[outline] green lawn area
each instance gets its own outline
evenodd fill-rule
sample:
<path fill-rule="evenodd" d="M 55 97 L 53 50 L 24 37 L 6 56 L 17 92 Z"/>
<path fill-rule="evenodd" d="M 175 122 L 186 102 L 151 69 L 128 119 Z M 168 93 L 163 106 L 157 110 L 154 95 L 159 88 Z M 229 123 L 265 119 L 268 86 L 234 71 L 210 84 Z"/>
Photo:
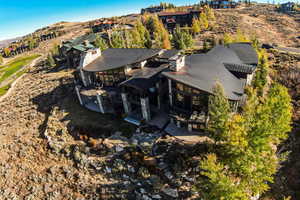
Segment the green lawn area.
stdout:
<path fill-rule="evenodd" d="M 8 85 L 7 85 L 3 87 L 0 88 L 0 96 L 4 95 L 9 89 L 10 88 L 10 84 Z"/>
<path fill-rule="evenodd" d="M 33 55 L 29 56 L 25 56 L 18 58 L 17 58 L 9 63 L 5 65 L 0 66 L 0 74 L 2 74 L 0 78 L 0 83 L 8 78 L 13 75 L 25 66 L 31 62 L 35 59 L 39 57 L 41 55 Z"/>

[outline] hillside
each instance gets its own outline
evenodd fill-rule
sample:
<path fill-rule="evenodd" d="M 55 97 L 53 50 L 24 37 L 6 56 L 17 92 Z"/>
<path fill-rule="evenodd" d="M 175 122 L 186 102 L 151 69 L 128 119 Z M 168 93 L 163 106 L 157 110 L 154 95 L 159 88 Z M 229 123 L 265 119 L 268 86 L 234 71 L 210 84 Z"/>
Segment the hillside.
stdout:
<path fill-rule="evenodd" d="M 198 153 L 206 150 L 206 138 L 197 144 L 189 143 L 183 143 L 172 137 L 161 138 L 156 142 L 157 137 L 152 134 L 144 134 L 128 135 L 132 128 L 120 119 L 116 119 L 109 115 L 102 116 L 79 107 L 73 86 L 72 69 L 58 72 L 54 69 L 46 67 L 45 62 L 40 62 L 35 66 L 30 68 L 28 73 L 17 83 L 9 96 L 0 103 L 0 199 L 71 199 L 133 199 L 137 196 L 141 199 L 192 199 L 198 195 L 191 190 L 198 172 L 194 170 L 199 160 Z M 216 10 L 217 25 L 214 30 L 201 34 L 197 40 L 203 40 L 209 37 L 221 37 L 225 32 L 234 33 L 239 29 L 251 35 L 255 34 L 262 43 L 275 44 L 285 47 L 300 47 L 300 16 L 291 16 L 275 12 L 273 6 L 267 5 L 256 5 L 251 7 L 232 10 Z M 285 196 L 291 196 L 293 200 L 300 199 L 299 188 L 300 183 L 299 162 L 300 94 L 300 55 L 293 55 L 285 52 L 269 51 L 273 77 L 288 87 L 293 98 L 294 112 L 294 130 L 288 142 L 283 146 L 282 151 L 293 151 L 276 176 L 276 181 L 271 187 L 270 193 L 266 195 L 265 200 L 281 200 Z M 79 23 L 67 23 L 63 22 L 52 26 L 63 26 L 67 33 L 60 37 L 42 43 L 40 47 L 26 54 L 35 54 L 46 55 L 53 46 L 63 40 L 67 40 L 83 34 L 88 31 L 89 22 Z M 151 157 L 146 156 L 128 142 L 134 141 L 150 152 L 152 147 L 160 159 L 160 163 L 154 163 Z M 137 16 L 128 16 L 118 19 L 126 22 L 132 22 Z M 153 172 L 153 165 L 157 165 L 162 170 Z M 178 190 L 169 189 L 170 185 Z M 187 166 L 182 166 L 183 162 L 187 162 Z M 101 133 L 101 138 L 95 137 Z M 160 195 L 154 195 L 158 190 Z"/>

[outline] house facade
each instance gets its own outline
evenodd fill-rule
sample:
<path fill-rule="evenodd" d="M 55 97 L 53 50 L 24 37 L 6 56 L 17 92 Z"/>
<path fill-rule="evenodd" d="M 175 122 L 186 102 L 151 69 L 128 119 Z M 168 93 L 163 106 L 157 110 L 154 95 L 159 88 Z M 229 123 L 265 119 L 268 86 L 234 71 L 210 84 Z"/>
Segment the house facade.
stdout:
<path fill-rule="evenodd" d="M 286 13 L 295 11 L 296 4 L 293 2 L 286 2 L 288 3 L 284 3 L 280 5 L 280 9 L 279 7 L 280 12 L 282 12 Z"/>
<path fill-rule="evenodd" d="M 75 73 L 75 89 L 80 104 L 88 109 L 101 113 L 113 113 L 117 115 L 125 115 L 124 119 L 129 122 L 139 125 L 143 122 L 150 122 L 164 113 L 168 115 L 172 123 L 179 127 L 184 127 L 191 131 L 203 129 L 206 125 L 208 121 L 208 102 L 209 96 L 213 94 L 213 88 L 217 82 L 221 83 L 224 88 L 227 97 L 231 103 L 233 111 L 237 109 L 244 97 L 244 87 L 251 82 L 257 63 L 257 55 L 249 43 L 237 43 L 227 47 L 221 46 L 217 46 L 206 54 L 196 54 L 188 56 L 180 55 L 180 51 L 174 50 L 150 49 L 108 49 L 101 52 L 99 49 L 92 49 L 88 50 L 81 56 L 81 60 Z M 242 48 L 244 52 L 237 52 Z"/>
<path fill-rule="evenodd" d="M 217 9 L 223 9 L 232 8 L 236 8 L 238 4 L 235 2 L 231 0 L 211 0 L 209 1 L 201 1 L 200 4 L 203 5 L 207 5 L 212 8 Z"/>
<path fill-rule="evenodd" d="M 59 49 L 60 58 L 60 62 L 67 66 L 69 68 L 76 68 L 80 65 L 81 56 L 85 54 L 88 50 L 96 48 L 95 47 L 95 43 L 97 36 L 101 37 L 108 40 L 108 36 L 104 34 L 99 34 L 91 33 L 79 37 L 75 39 L 66 41 L 63 42 Z"/>
<path fill-rule="evenodd" d="M 198 18 L 201 12 L 200 10 L 192 10 L 190 11 L 186 11 L 168 12 L 162 12 L 158 13 L 158 16 L 159 18 L 167 29 L 170 31 L 174 30 L 178 24 L 181 27 L 188 26 L 192 26 L 193 20 L 194 18 Z"/>

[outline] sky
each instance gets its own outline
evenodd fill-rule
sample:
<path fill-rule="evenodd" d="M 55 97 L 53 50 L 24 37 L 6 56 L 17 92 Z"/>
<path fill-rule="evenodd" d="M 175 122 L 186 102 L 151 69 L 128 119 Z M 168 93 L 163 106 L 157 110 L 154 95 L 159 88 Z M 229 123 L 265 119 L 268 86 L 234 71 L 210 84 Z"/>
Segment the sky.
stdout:
<path fill-rule="evenodd" d="M 78 22 L 79 21 L 86 21 L 98 18 L 116 16 L 132 13 L 139 13 L 141 8 L 159 4 L 162 0 L 107 0 L 0 0 L 0 41 L 6 39 L 14 38 L 28 34 L 38 29 L 51 24 L 62 21 Z M 176 5 L 184 5 L 193 4 L 199 2 L 198 0 L 171 0 L 166 2 L 173 3 Z"/>

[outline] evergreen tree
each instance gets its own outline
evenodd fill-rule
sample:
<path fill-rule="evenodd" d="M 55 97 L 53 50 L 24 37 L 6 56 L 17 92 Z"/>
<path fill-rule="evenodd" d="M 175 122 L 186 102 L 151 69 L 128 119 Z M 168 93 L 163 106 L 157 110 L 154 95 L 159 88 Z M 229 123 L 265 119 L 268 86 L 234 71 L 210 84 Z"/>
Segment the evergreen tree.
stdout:
<path fill-rule="evenodd" d="M 31 37 L 29 37 L 28 40 L 29 49 L 31 50 L 35 48 L 36 46 L 37 48 L 37 40 L 35 38 Z"/>
<path fill-rule="evenodd" d="M 147 19 L 146 25 L 154 37 L 155 43 L 155 48 L 157 48 L 170 49 L 171 47 L 170 37 L 168 32 L 165 28 L 161 21 L 159 20 L 157 16 L 152 16 Z"/>
<path fill-rule="evenodd" d="M 53 67 L 57 66 L 56 65 L 55 61 L 52 54 L 50 52 L 47 57 L 47 62 L 48 66 Z"/>
<path fill-rule="evenodd" d="M 177 26 L 174 32 L 172 40 L 173 44 L 173 46 L 177 49 L 184 49 L 191 48 L 193 45 L 193 41 L 194 43 L 192 36 L 187 31 L 183 30 L 180 29 L 179 26 Z"/>
<path fill-rule="evenodd" d="M 152 48 L 152 42 L 150 34 L 148 30 L 146 30 L 145 35 L 145 39 L 144 43 L 145 41 L 144 46 L 147 48 Z"/>
<path fill-rule="evenodd" d="M 113 32 L 111 36 L 110 43 L 110 47 L 113 48 L 126 48 L 126 44 L 125 43 L 124 38 L 121 32 Z"/>
<path fill-rule="evenodd" d="M 259 61 L 255 75 L 253 82 L 253 87 L 257 89 L 259 95 L 261 96 L 263 95 L 265 91 L 265 86 L 267 85 L 268 79 L 267 81 L 269 69 L 268 62 L 267 54 L 264 50 L 260 50 L 258 54 L 259 54 Z"/>
<path fill-rule="evenodd" d="M 209 111 L 209 121 L 208 128 L 216 142 L 221 140 L 221 139 L 226 131 L 226 126 L 225 126 L 229 118 L 230 110 L 230 106 L 228 101 L 225 95 L 223 88 L 220 83 L 217 82 L 214 88 L 213 89 L 213 93 L 214 94 L 209 97 L 209 103 L 208 107 Z"/>
<path fill-rule="evenodd" d="M 104 50 L 108 48 L 108 46 L 106 42 L 103 38 L 98 35 L 96 35 L 95 46 L 101 50 Z"/>
<path fill-rule="evenodd" d="M 217 159 L 217 156 L 214 154 L 208 154 L 205 159 L 201 161 L 200 166 L 202 170 L 201 175 L 208 178 L 198 183 L 200 186 L 201 197 L 205 200 L 249 200 L 247 194 L 243 192 L 244 186 L 240 182 L 239 178 L 234 177 L 224 164 L 220 163 Z"/>

